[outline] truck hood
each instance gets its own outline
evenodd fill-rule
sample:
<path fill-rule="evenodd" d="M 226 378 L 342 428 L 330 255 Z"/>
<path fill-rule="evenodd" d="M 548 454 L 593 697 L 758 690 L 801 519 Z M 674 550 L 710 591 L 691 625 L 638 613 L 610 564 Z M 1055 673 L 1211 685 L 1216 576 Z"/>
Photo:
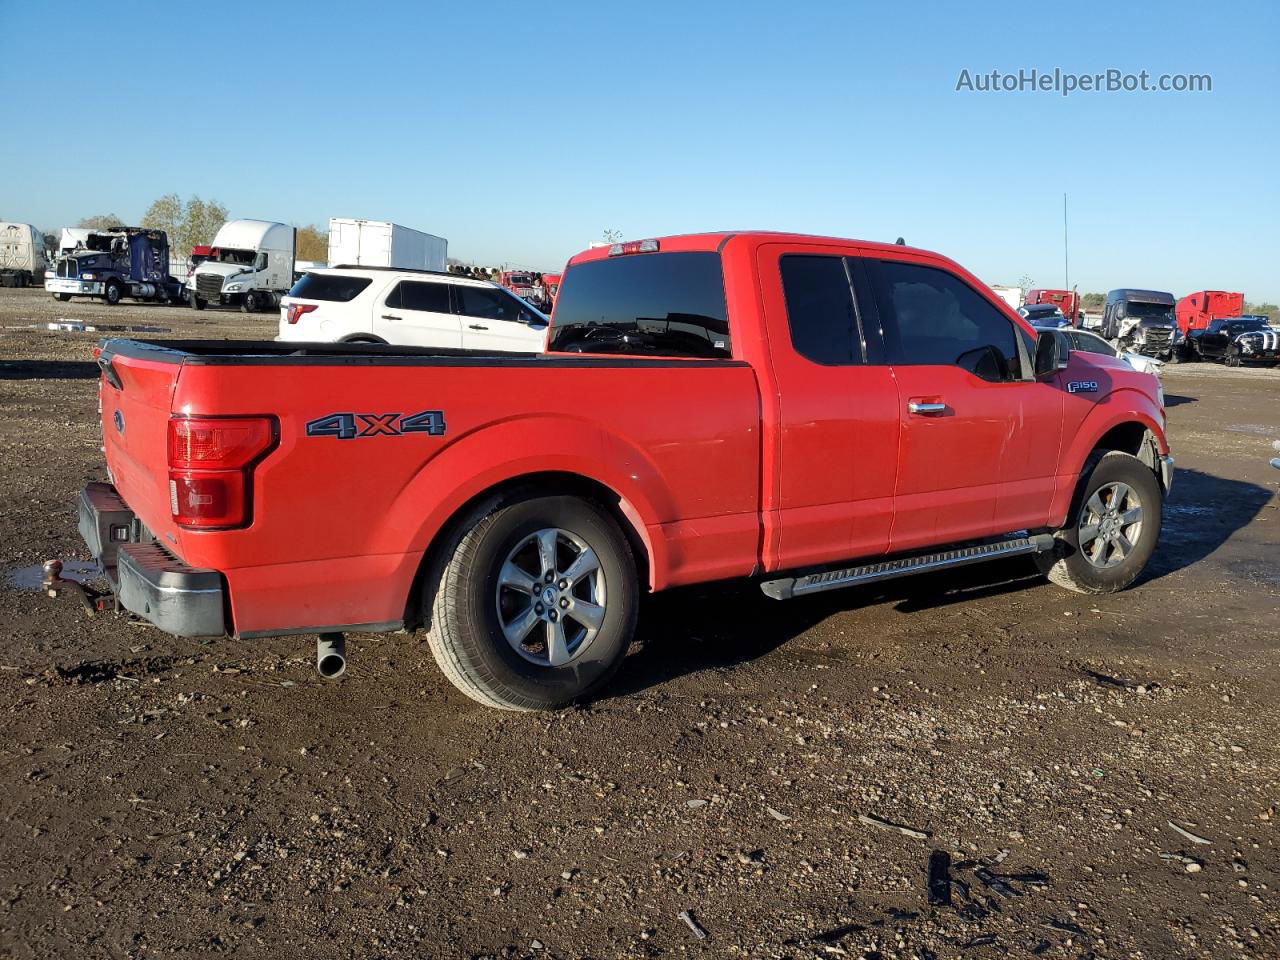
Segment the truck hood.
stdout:
<path fill-rule="evenodd" d="M 250 274 L 254 272 L 251 267 L 235 264 L 207 261 L 200 264 L 193 273 L 193 275 L 218 275 L 226 279 L 241 274 Z"/>

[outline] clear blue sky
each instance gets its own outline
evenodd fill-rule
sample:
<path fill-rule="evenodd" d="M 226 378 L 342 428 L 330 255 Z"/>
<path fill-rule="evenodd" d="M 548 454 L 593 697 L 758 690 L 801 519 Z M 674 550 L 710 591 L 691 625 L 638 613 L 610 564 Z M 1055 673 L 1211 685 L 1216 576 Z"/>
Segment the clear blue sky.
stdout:
<path fill-rule="evenodd" d="M 1122 286 L 1241 289 L 1250 299 L 1280 302 L 1280 65 L 1280 5 L 1270 2 L 1045 4 L 660 2 L 604 0 L 544 4 L 221 2 L 214 5 L 128 2 L 88 7 L 0 0 L 0 80 L 8 94 L 0 148 L 0 217 L 55 228 L 101 212 L 137 221 L 151 200 L 166 191 L 218 199 L 236 216 L 322 224 L 330 215 L 389 219 L 448 237 L 453 256 L 552 269 L 611 227 L 630 238 L 720 228 L 768 228 L 907 242 L 950 254 L 990 283 L 1062 282 L 1062 193 L 1071 195 L 1071 280 L 1087 291 Z M 959 72 L 1033 68 L 1087 73 L 1107 69 L 1213 75 L 1212 94 L 955 93 Z M 32 109 L 15 112 L 20 90 Z"/>

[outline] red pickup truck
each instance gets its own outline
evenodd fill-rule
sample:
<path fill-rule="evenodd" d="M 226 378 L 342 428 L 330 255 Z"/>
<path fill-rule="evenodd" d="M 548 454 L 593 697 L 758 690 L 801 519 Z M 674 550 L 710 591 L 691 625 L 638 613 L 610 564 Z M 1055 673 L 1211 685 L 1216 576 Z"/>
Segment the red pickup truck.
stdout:
<path fill-rule="evenodd" d="M 633 636 L 639 592 L 729 578 L 756 578 L 766 594 L 781 599 L 999 557 L 1027 555 L 1055 582 L 1086 593 L 1119 590 L 1137 578 L 1155 547 L 1172 471 L 1157 380 L 1110 356 L 1071 351 L 1062 331 L 1035 332 L 978 280 L 946 257 L 909 247 L 754 231 L 669 237 L 589 250 L 574 257 L 564 275 L 545 354 L 491 356 L 380 345 L 108 340 L 100 346 L 102 420 L 110 483 L 91 483 L 80 498 L 80 531 L 110 575 L 121 606 L 176 635 L 235 637 L 427 628 L 432 653 L 451 680 L 480 703 L 515 709 L 555 708 L 595 692 L 618 667 Z"/>

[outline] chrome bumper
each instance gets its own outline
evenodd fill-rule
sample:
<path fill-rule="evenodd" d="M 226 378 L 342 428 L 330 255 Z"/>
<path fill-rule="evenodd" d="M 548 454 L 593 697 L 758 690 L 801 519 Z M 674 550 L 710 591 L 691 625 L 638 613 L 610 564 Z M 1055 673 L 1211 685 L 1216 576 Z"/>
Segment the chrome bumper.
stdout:
<path fill-rule="evenodd" d="M 222 636 L 226 633 L 226 592 L 222 575 L 218 571 L 193 568 L 170 554 L 147 534 L 145 529 L 111 484 L 91 482 L 80 494 L 78 529 L 90 551 L 114 585 L 119 605 L 168 633 L 185 637 L 205 637 Z"/>
<path fill-rule="evenodd" d="M 75 279 L 54 277 L 45 279 L 45 287 L 47 292 L 80 295 L 103 295 L 105 286 L 100 282 L 92 282 Z"/>

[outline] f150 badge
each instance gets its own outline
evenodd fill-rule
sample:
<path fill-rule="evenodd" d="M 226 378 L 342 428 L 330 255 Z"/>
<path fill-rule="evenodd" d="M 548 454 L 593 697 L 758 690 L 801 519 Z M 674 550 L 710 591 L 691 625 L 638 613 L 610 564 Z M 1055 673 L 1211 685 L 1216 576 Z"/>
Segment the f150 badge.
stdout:
<path fill-rule="evenodd" d="M 1099 389 L 1097 381 L 1070 381 L 1067 385 L 1068 392 L 1072 394 L 1085 392 L 1096 393 Z"/>
<path fill-rule="evenodd" d="M 334 437 L 341 440 L 363 437 L 384 436 L 400 436 L 405 434 L 424 433 L 433 436 L 442 436 L 447 431 L 443 411 L 429 410 L 412 415 L 369 413 L 335 413 L 314 419 L 306 423 L 305 432 L 308 437 Z"/>

